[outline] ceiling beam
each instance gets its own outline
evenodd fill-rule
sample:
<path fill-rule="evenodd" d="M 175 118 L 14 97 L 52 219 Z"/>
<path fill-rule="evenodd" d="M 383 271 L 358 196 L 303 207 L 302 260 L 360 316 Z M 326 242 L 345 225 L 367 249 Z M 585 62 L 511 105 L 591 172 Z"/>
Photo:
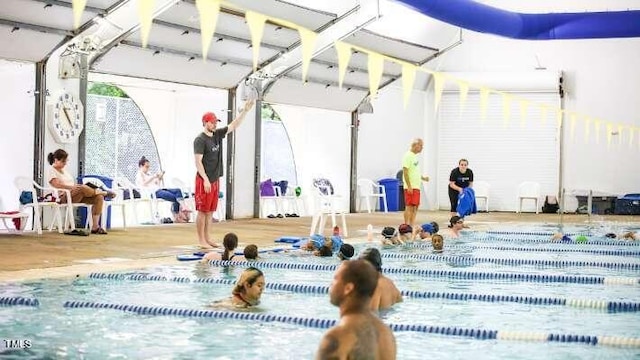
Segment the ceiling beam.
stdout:
<path fill-rule="evenodd" d="M 13 27 L 12 31 L 17 31 L 23 28 L 29 30 L 59 35 L 66 36 L 73 36 L 73 32 L 65 30 L 51 27 L 20 22 L 12 20 L 0 19 L 0 25 L 4 25 L 8 26 Z"/>
<path fill-rule="evenodd" d="M 151 50 L 155 52 L 162 53 L 166 53 L 185 57 L 189 60 L 201 59 L 201 54 L 197 53 L 158 46 L 149 44 L 145 49 L 142 44 L 126 40 L 122 40 L 120 44 L 132 47 L 143 49 Z M 227 64 L 231 64 L 246 67 L 252 67 L 252 62 L 239 59 L 226 59 L 208 56 L 206 59 L 209 61 L 219 62 L 222 67 Z"/>
<path fill-rule="evenodd" d="M 42 3 L 49 5 L 53 5 L 72 9 L 72 3 L 59 0 L 32 0 L 34 1 Z M 106 13 L 106 9 L 102 9 L 96 7 L 88 6 L 89 5 L 85 6 L 85 11 L 87 11 L 100 14 L 105 13 Z"/>
<path fill-rule="evenodd" d="M 339 85 L 338 82 L 331 80 L 327 80 L 315 78 L 307 76 L 306 82 L 327 86 L 327 85 L 332 86 L 337 89 L 339 89 Z M 342 89 L 345 91 L 353 90 L 357 90 L 366 92 L 370 89 L 359 85 L 348 84 L 343 82 Z M 287 74 L 282 77 L 284 77 L 292 80 L 296 80 L 302 82 L 302 76 L 295 74 Z"/>

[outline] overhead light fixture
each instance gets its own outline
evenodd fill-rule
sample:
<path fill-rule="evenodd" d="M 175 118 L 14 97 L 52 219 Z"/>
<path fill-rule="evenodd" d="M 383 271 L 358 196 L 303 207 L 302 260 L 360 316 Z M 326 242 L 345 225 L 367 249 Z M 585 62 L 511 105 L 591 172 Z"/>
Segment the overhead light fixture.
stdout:
<path fill-rule="evenodd" d="M 11 31 L 12 34 L 14 32 L 20 30 L 20 27 L 16 26 L 14 26 Z"/>

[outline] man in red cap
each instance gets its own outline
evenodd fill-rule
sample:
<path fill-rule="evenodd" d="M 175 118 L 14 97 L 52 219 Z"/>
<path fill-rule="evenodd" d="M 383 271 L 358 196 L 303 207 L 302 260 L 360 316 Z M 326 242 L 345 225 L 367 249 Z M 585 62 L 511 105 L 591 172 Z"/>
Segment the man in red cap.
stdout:
<path fill-rule="evenodd" d="M 194 139 L 194 152 L 197 171 L 195 186 L 195 199 L 197 214 L 196 223 L 199 245 L 203 248 L 220 247 L 209 239 L 209 227 L 212 217 L 218 206 L 219 190 L 219 179 L 223 174 L 224 165 L 223 160 L 222 140 L 229 133 L 234 131 L 242 122 L 254 103 L 253 99 L 245 102 L 245 104 L 241 112 L 228 126 L 217 128 L 218 119 L 214 113 L 210 112 L 205 113 L 202 118 L 203 132 Z"/>

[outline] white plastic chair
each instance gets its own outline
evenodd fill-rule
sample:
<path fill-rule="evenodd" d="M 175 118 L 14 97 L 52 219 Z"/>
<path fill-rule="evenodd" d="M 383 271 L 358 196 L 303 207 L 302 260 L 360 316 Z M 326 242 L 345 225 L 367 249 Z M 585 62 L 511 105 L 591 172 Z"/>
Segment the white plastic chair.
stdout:
<path fill-rule="evenodd" d="M 326 223 L 327 217 L 331 216 L 332 223 L 331 228 L 336 227 L 336 215 L 341 215 L 342 225 L 341 232 L 345 237 L 348 236 L 348 232 L 346 220 L 346 212 L 337 208 L 342 200 L 341 196 L 335 194 L 331 194 L 329 186 L 317 185 L 313 185 L 314 191 L 313 197 L 315 201 L 314 208 L 314 213 L 310 228 L 310 236 L 317 233 L 322 234 Z"/>
<path fill-rule="evenodd" d="M 134 209 L 134 221 L 139 224 L 138 217 L 138 204 L 145 204 L 148 208 L 150 218 L 150 222 L 153 222 L 155 213 L 154 208 L 155 194 L 152 192 L 145 189 L 138 188 L 138 187 L 125 177 L 119 176 L 114 179 L 116 186 L 128 190 L 130 199 Z M 140 194 L 139 198 L 134 198 L 134 189 Z"/>
<path fill-rule="evenodd" d="M 259 198 L 260 213 L 260 217 L 264 218 L 269 217 L 265 214 L 269 213 L 267 210 L 269 204 L 270 203 L 272 204 L 276 214 L 282 214 L 280 207 L 280 203 L 277 197 L 281 188 L 272 185 L 273 193 L 275 195 L 262 195 L 262 188 L 261 190 L 261 194 Z M 261 183 L 261 188 L 266 183 Z"/>
<path fill-rule="evenodd" d="M 131 196 L 129 199 L 124 199 L 125 188 L 119 187 L 117 185 L 111 188 L 107 187 L 99 178 L 89 177 L 83 177 L 83 184 L 91 183 L 103 189 L 103 190 L 110 191 L 116 194 L 116 197 L 110 200 L 105 200 L 103 204 L 103 208 L 102 215 L 106 214 L 109 208 L 113 209 L 113 206 L 120 207 L 121 211 L 121 215 L 123 220 L 123 229 L 126 230 L 126 213 L 125 208 L 127 204 L 132 204 Z M 103 219 L 103 227 L 107 228 L 106 227 L 106 219 Z"/>
<path fill-rule="evenodd" d="M 59 233 L 63 233 L 64 229 L 61 218 L 60 205 L 56 202 L 38 202 L 38 196 L 37 189 L 41 190 L 44 193 L 53 193 L 56 198 L 59 198 L 60 193 L 59 193 L 58 189 L 45 187 L 39 185 L 31 179 L 27 177 L 16 177 L 14 180 L 14 184 L 18 190 L 19 193 L 24 192 L 30 192 L 34 202 L 26 204 L 21 204 L 19 209 L 21 212 L 28 208 L 31 208 L 33 212 L 33 230 L 37 232 L 40 236 L 42 233 L 42 221 L 43 211 L 46 207 L 53 211 L 53 217 L 49 227 L 49 231 L 52 231 L 54 223 L 56 223 Z"/>
<path fill-rule="evenodd" d="M 489 213 L 489 201 L 490 185 L 488 182 L 480 181 L 474 181 L 473 184 L 473 189 L 475 193 L 476 202 L 476 204 L 479 199 L 484 199 L 485 211 Z"/>
<path fill-rule="evenodd" d="M 522 212 L 522 201 L 526 199 L 535 201 L 535 213 L 538 214 L 540 209 L 539 207 L 540 191 L 540 184 L 536 182 L 532 182 L 526 181 L 528 182 L 522 182 L 518 187 L 518 213 Z"/>
<path fill-rule="evenodd" d="M 370 213 L 372 212 L 371 200 L 375 201 L 373 202 L 373 211 L 375 211 L 378 199 L 381 199 L 383 203 L 384 213 L 388 212 L 388 209 L 386 195 L 386 191 L 384 186 L 377 184 L 373 181 L 369 179 L 362 178 L 357 180 L 358 192 L 358 198 L 359 200 L 358 211 L 360 211 L 362 207 L 363 201 L 366 206 L 367 212 Z"/>

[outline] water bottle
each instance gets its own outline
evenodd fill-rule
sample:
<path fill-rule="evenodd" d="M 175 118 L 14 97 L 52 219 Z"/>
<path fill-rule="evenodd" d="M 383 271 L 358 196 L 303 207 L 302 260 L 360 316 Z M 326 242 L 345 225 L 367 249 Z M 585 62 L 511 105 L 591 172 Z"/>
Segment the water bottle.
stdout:
<path fill-rule="evenodd" d="M 373 228 L 371 224 L 368 224 L 367 229 L 367 241 L 371 242 L 373 239 Z"/>

